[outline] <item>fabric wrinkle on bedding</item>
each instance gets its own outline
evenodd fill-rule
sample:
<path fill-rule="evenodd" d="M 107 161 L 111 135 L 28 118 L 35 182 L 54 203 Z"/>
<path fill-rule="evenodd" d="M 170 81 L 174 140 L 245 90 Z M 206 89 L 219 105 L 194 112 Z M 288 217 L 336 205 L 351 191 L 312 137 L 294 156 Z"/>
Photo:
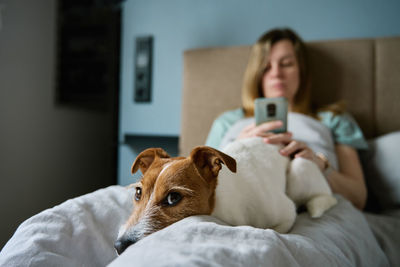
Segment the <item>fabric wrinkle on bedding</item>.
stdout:
<path fill-rule="evenodd" d="M 228 266 L 396 266 L 400 266 L 400 258 L 398 254 L 400 239 L 398 232 L 400 225 L 400 213 L 396 210 L 386 216 L 360 212 L 341 196 L 337 196 L 339 203 L 321 218 L 316 220 L 310 219 L 307 213 L 300 213 L 290 233 L 281 235 L 269 229 L 259 229 L 248 226 L 232 227 L 210 216 L 195 216 L 187 218 L 147 237 L 127 249 L 119 258 L 113 247 L 120 226 L 131 214 L 133 190 L 118 186 L 112 186 L 77 198 L 69 200 L 51 209 L 46 210 L 32 217 L 21 224 L 14 235 L 2 250 L 0 256 L 0 266 L 19 266 L 27 263 L 31 266 L 103 266 L 109 264 L 113 266 L 126 266 L 135 261 L 135 266 Z"/>
<path fill-rule="evenodd" d="M 306 213 L 301 214 L 292 231 L 288 234 L 279 234 L 269 229 L 259 229 L 247 226 L 232 227 L 224 225 L 220 225 L 217 219 L 207 216 L 196 216 L 187 218 L 147 237 L 131 247 L 123 254 L 109 265 L 111 266 L 126 266 L 131 259 L 142 258 L 136 265 L 143 266 L 150 264 L 157 266 L 167 266 L 165 262 L 174 265 L 175 257 L 180 260 L 178 266 L 191 265 L 196 262 L 195 266 L 209 265 L 214 266 L 341 266 L 389 266 L 387 259 L 377 243 L 363 215 L 358 211 L 346 200 L 339 196 L 339 205 L 328 212 L 328 216 L 315 220 L 310 219 Z M 343 235 L 351 239 L 342 238 L 332 243 L 332 239 L 336 238 L 338 229 L 343 231 Z M 183 252 L 188 258 L 181 257 Z M 331 231 L 329 227 L 336 224 Z M 362 258 L 355 256 L 361 253 Z M 346 227 L 342 225 L 349 221 Z M 192 256 L 197 259 L 192 262 Z M 171 241 L 171 235 L 175 237 Z M 354 231 L 358 234 L 353 236 Z"/>
<path fill-rule="evenodd" d="M 119 186 L 112 186 L 78 198 L 73 199 L 36 215 L 22 224 L 8 244 L 4 247 L 0 257 L 0 266 L 19 266 L 31 261 L 31 266 L 103 266 L 109 264 L 113 266 L 131 266 L 132 260 L 138 266 L 271 266 L 389 266 L 388 260 L 376 240 L 363 214 L 357 210 L 346 200 L 338 195 L 339 203 L 321 218 L 316 220 L 310 219 L 307 213 L 300 213 L 290 234 L 279 234 L 269 229 L 259 229 L 248 226 L 233 227 L 211 216 L 194 216 L 186 218 L 145 238 L 127 249 L 121 256 L 117 257 L 113 245 L 120 225 L 129 215 L 131 209 L 132 191 Z M 68 220 L 72 215 L 70 210 L 75 211 L 83 206 L 77 220 Z M 107 211 L 97 213 L 98 208 Z M 89 200 L 92 204 L 86 205 Z M 395 258 L 390 262 L 395 262 Z M 372 219 L 368 222 L 373 223 Z"/>
<path fill-rule="evenodd" d="M 31 262 L 30 266 L 104 266 L 116 257 L 113 239 L 117 236 L 118 226 L 128 217 L 131 206 L 131 192 L 119 186 L 112 186 L 67 201 L 50 209 L 44 211 L 32 217 L 21 224 L 14 235 L 4 247 L 1 252 L 0 259 L 0 266 L 25 266 L 27 262 Z"/>

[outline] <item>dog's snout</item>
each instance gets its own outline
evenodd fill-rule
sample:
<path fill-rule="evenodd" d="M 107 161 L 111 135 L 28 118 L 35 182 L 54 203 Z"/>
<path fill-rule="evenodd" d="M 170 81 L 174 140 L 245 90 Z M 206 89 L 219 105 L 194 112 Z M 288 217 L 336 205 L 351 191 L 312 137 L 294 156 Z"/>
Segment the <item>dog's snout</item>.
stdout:
<path fill-rule="evenodd" d="M 128 238 L 120 237 L 114 244 L 114 246 L 117 251 L 119 255 L 123 253 L 128 247 L 136 242 L 136 240 L 133 240 Z"/>

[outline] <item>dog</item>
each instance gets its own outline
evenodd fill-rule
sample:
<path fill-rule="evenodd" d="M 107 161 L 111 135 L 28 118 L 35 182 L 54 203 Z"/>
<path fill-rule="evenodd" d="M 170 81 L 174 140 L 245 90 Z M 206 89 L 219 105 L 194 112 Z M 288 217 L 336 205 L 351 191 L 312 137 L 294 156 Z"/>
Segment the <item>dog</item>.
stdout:
<path fill-rule="evenodd" d="M 237 140 L 227 146 L 223 152 L 207 146 L 200 146 L 193 149 L 188 157 L 177 157 L 171 158 L 162 148 L 150 148 L 145 150 L 138 155 L 131 168 L 132 173 L 136 173 L 139 168 L 143 175 L 142 179 L 138 183 L 131 185 L 135 188 L 133 212 L 125 224 L 121 227 L 115 247 L 119 255 L 129 246 L 135 243 L 144 237 L 184 218 L 195 215 L 211 215 L 231 225 L 248 225 L 265 229 L 269 228 L 281 233 L 287 233 L 293 225 L 297 214 L 296 208 L 305 204 L 311 217 L 318 218 L 327 210 L 337 203 L 323 175 L 315 163 L 303 158 L 292 159 L 282 156 L 279 152 L 280 146 L 265 144 L 260 137 Z"/>

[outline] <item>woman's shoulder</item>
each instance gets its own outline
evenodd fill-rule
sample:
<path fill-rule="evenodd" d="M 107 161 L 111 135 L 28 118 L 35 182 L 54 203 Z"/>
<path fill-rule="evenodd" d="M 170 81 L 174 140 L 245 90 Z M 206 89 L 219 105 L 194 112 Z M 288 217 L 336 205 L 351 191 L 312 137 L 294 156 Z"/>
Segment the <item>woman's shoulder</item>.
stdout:
<path fill-rule="evenodd" d="M 358 126 L 357 122 L 351 114 L 347 112 L 344 112 L 337 114 L 331 111 L 320 111 L 322 112 L 318 112 L 318 117 L 320 118 L 321 122 L 327 126 L 332 129 L 339 129 L 337 128 L 343 129 L 348 131 L 353 130 L 355 130 L 354 127 Z"/>
<path fill-rule="evenodd" d="M 240 119 L 241 119 L 244 117 L 244 113 L 242 108 L 237 108 L 235 109 L 229 110 L 224 112 L 217 117 L 217 120 L 224 121 L 232 122 L 233 123 Z"/>
<path fill-rule="evenodd" d="M 223 126 L 223 128 L 228 128 L 241 119 L 244 118 L 244 113 L 241 107 L 236 109 L 234 109 L 226 111 L 220 114 L 215 120 L 213 124 Z"/>
<path fill-rule="evenodd" d="M 329 124 L 333 126 L 335 126 L 341 123 L 345 123 L 354 122 L 355 124 L 355 121 L 353 117 L 350 113 L 346 112 L 339 113 L 337 114 L 331 111 L 322 111 L 318 112 L 318 116 L 324 124 Z"/>
<path fill-rule="evenodd" d="M 217 117 L 214 121 L 211 128 L 206 141 L 206 145 L 216 148 L 218 148 L 224 136 L 231 126 L 244 117 L 244 113 L 241 107 L 236 109 L 230 110 L 224 112 Z"/>
<path fill-rule="evenodd" d="M 346 112 L 341 113 L 337 114 L 331 111 L 324 111 L 317 113 L 322 123 L 331 129 L 335 142 L 348 145 L 358 149 L 367 149 L 368 146 L 361 129 L 354 118 L 350 113 Z"/>

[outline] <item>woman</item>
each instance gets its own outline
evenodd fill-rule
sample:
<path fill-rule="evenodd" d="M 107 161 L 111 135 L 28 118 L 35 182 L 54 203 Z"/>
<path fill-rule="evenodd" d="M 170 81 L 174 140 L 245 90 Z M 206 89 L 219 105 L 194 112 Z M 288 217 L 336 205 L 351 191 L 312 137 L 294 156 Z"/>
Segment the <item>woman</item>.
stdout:
<path fill-rule="evenodd" d="M 334 144 L 330 150 L 335 157 L 329 157 L 310 148 L 309 143 L 294 138 L 296 132 L 290 132 L 275 134 L 270 131 L 281 126 L 282 122 L 278 121 L 264 123 L 256 126 L 254 122 L 242 128 L 235 138 L 263 137 L 265 142 L 269 144 L 284 144 L 280 153 L 285 156 L 306 158 L 314 162 L 324 174 L 334 193 L 340 194 L 352 202 L 354 206 L 362 210 L 366 203 L 367 191 L 361 166 L 356 149 L 367 149 L 367 144 L 359 127 L 352 117 L 340 109 L 340 105 L 332 105 L 324 109 L 316 109 L 311 105 L 310 79 L 307 71 L 304 42 L 290 29 L 277 29 L 263 34 L 252 48 L 247 68 L 245 72 L 242 90 L 242 108 L 226 112 L 216 119 L 207 138 L 206 145 L 219 148 L 226 134 L 238 121 L 254 115 L 254 100 L 259 97 L 286 97 L 289 104 L 289 114 L 300 114 L 312 123 L 316 121 L 329 129 Z M 331 163 L 337 160 L 336 169 L 331 167 Z"/>

